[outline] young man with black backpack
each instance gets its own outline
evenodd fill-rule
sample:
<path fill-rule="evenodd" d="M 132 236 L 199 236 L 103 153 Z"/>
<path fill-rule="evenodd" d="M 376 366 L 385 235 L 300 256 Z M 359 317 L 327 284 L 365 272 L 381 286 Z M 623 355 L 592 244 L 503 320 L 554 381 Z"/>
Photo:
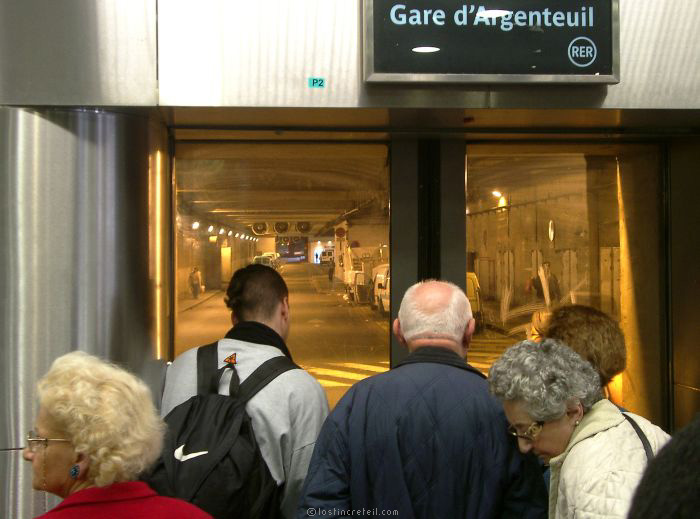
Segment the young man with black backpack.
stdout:
<path fill-rule="evenodd" d="M 288 289 L 282 277 L 272 268 L 254 263 L 235 272 L 229 285 L 225 301 L 232 314 L 233 328 L 218 343 L 186 351 L 168 368 L 161 412 L 169 426 L 162 462 L 148 481 L 156 488 L 177 471 L 181 492 L 194 495 L 180 496 L 207 510 L 206 503 L 222 506 L 228 493 L 237 505 L 231 512 L 230 517 L 293 517 L 318 433 L 328 413 L 328 404 L 324 391 L 314 378 L 294 364 L 285 342 L 289 329 Z M 222 399 L 216 395 L 234 395 Z"/>

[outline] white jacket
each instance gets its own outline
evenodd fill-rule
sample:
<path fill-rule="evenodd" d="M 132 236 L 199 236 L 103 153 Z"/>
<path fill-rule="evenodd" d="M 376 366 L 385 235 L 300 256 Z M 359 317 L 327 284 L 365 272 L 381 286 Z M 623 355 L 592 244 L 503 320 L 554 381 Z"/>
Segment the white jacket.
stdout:
<path fill-rule="evenodd" d="M 551 471 L 549 502 L 549 519 L 583 519 L 626 518 L 634 492 L 646 467 L 647 459 L 642 443 L 635 431 L 616 406 L 604 399 L 594 404 L 575 429 L 565 451 L 550 461 Z M 668 441 L 669 435 L 646 419 L 628 412 L 647 437 L 654 454 Z"/>
<path fill-rule="evenodd" d="M 306 370 L 294 369 L 281 374 L 256 394 L 246 405 L 246 410 L 251 419 L 252 427 L 262 455 L 273 477 L 279 485 L 284 484 L 281 509 L 286 518 L 293 518 L 316 440 L 322 425 L 329 412 L 328 402 L 325 393 L 317 381 Z M 193 348 L 178 356 L 167 371 L 165 388 L 161 408 L 161 415 L 165 416 L 175 407 L 197 393 L 197 380 L 196 369 L 197 349 Z M 224 366 L 224 359 L 233 353 L 237 354 L 236 367 L 241 383 L 259 366 L 268 359 L 283 355 L 280 348 L 225 338 L 218 341 L 218 367 Z M 219 388 L 219 394 L 229 394 L 230 371 L 223 375 Z"/>

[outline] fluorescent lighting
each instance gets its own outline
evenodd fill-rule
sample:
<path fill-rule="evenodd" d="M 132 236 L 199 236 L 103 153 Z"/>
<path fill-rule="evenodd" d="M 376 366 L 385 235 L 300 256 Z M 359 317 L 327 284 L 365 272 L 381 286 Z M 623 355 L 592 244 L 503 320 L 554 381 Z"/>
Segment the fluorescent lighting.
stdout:
<path fill-rule="evenodd" d="M 229 231 L 227 235 L 229 236 L 229 237 L 233 235 L 233 231 Z"/>
<path fill-rule="evenodd" d="M 241 233 L 236 233 L 235 236 L 235 238 L 239 238 L 240 234 Z"/>
<path fill-rule="evenodd" d="M 432 53 L 440 51 L 440 48 L 431 46 L 420 46 L 412 49 L 413 52 L 420 53 Z"/>
<path fill-rule="evenodd" d="M 198 221 L 194 221 L 192 224 L 192 228 L 193 230 L 197 230 L 200 226 L 200 222 Z"/>
<path fill-rule="evenodd" d="M 225 233 L 225 232 L 224 228 L 220 228 L 219 233 L 221 235 Z"/>
<path fill-rule="evenodd" d="M 208 228 L 208 232 L 212 232 L 214 228 L 213 224 L 212 226 L 211 224 Z"/>
<path fill-rule="evenodd" d="M 496 190 L 494 190 L 493 192 L 492 190 L 492 195 L 497 198 L 498 198 L 502 197 L 502 193 L 500 191 Z"/>

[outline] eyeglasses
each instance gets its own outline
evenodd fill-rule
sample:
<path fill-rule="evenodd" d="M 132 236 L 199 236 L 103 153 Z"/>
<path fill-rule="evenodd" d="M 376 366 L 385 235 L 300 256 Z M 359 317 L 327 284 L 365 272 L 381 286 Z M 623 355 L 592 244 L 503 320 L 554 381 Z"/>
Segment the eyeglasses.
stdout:
<path fill-rule="evenodd" d="M 543 421 L 535 421 L 529 425 L 524 433 L 520 433 L 514 426 L 510 425 L 508 428 L 508 433 L 518 438 L 524 439 L 530 441 L 534 441 L 541 431 L 545 422 Z"/>
<path fill-rule="evenodd" d="M 32 430 L 27 433 L 26 442 L 27 440 L 27 447 L 31 453 L 36 453 L 39 447 L 39 446 L 43 445 L 44 447 L 48 446 L 48 443 L 52 441 L 63 442 L 70 442 L 70 440 L 61 438 L 46 438 L 35 435 L 37 434 Z"/>

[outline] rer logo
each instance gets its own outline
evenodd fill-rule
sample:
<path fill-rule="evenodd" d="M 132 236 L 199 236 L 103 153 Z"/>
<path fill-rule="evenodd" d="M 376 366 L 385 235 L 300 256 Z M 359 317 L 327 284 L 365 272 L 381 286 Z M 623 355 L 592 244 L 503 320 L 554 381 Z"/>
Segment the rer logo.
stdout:
<path fill-rule="evenodd" d="M 308 80 L 308 87 L 311 88 L 325 88 L 326 84 L 325 78 L 317 77 L 309 77 Z"/>
<path fill-rule="evenodd" d="M 577 37 L 568 45 L 568 56 L 570 61 L 577 67 L 586 67 L 590 65 L 595 61 L 597 54 L 597 50 L 593 41 L 586 37 Z"/>

